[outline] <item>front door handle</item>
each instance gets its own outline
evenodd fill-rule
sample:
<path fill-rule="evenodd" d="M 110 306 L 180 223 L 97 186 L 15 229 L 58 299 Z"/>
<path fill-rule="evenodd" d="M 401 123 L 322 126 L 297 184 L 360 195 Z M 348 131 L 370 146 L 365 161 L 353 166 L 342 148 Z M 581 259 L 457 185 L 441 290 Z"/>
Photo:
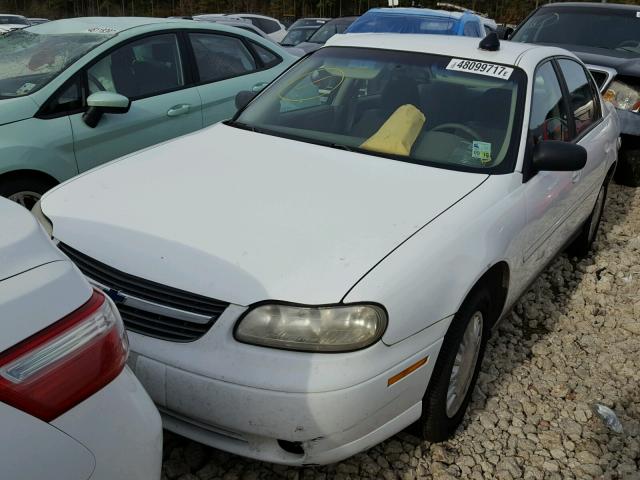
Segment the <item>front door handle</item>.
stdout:
<path fill-rule="evenodd" d="M 189 112 L 191 106 L 188 104 L 179 104 L 181 105 L 176 105 L 170 108 L 167 112 L 167 116 L 172 117 L 183 115 Z"/>
<path fill-rule="evenodd" d="M 266 82 L 259 82 L 261 83 L 256 83 L 251 89 L 251 91 L 256 93 L 259 92 L 267 86 L 269 84 Z"/>

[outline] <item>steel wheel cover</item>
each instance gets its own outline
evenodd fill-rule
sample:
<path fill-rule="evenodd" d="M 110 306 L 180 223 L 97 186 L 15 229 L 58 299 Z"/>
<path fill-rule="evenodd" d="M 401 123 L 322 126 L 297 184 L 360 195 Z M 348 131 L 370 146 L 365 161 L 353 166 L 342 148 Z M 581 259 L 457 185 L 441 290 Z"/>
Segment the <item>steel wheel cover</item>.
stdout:
<path fill-rule="evenodd" d="M 479 354 L 482 339 L 483 329 L 483 316 L 480 311 L 476 311 L 472 316 L 465 330 L 455 358 L 447 390 L 446 411 L 447 416 L 451 418 L 457 414 L 466 396 L 470 386 L 476 366 Z"/>
<path fill-rule="evenodd" d="M 8 199 L 17 203 L 21 205 L 29 210 L 31 210 L 40 199 L 42 195 L 39 193 L 31 191 L 21 191 L 9 196 Z"/>

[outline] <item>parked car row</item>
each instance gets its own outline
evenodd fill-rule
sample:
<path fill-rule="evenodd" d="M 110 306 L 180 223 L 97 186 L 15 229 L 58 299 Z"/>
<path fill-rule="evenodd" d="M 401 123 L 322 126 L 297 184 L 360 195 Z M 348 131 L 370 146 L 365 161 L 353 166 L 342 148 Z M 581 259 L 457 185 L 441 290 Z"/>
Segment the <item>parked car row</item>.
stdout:
<path fill-rule="evenodd" d="M 427 440 L 440 441 L 453 435 L 465 416 L 491 331 L 546 265 L 565 247 L 575 256 L 586 256 L 595 240 L 620 146 L 620 118 L 615 107 L 604 100 L 587 66 L 573 52 L 553 46 L 503 41 L 472 13 L 376 8 L 365 15 L 328 20 L 298 47 L 310 52 L 299 60 L 273 41 L 241 29 L 252 16 L 181 19 L 98 18 L 61 20 L 11 32 L 0 38 L 0 140 L 0 193 L 31 209 L 33 215 L 0 198 L 0 258 L 0 316 L 9 318 L 0 341 L 0 419 L 12 427 L 12 457 L 24 463 L 48 446 L 42 462 L 31 462 L 28 478 L 56 471 L 55 478 L 159 478 L 162 420 L 164 428 L 216 448 L 289 466 L 334 463 L 372 446 L 407 427 Z M 404 20 L 408 28 L 388 32 Z"/>

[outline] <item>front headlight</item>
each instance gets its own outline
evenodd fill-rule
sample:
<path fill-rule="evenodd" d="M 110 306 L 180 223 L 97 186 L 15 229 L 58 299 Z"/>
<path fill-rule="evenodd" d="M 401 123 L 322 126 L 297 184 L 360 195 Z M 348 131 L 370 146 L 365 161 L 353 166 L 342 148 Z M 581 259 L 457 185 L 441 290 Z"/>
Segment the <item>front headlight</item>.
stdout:
<path fill-rule="evenodd" d="M 49 236 L 52 237 L 53 233 L 53 227 L 52 223 L 43 213 L 41 207 L 41 203 L 39 200 L 34 206 L 31 211 L 31 212 L 43 227 Z"/>
<path fill-rule="evenodd" d="M 640 91 L 637 87 L 631 86 L 619 80 L 614 80 L 610 85 L 605 93 L 604 92 L 603 98 L 617 108 L 623 110 L 628 110 L 634 112 L 638 112 L 640 108 Z"/>
<path fill-rule="evenodd" d="M 245 343 L 276 348 L 312 352 L 342 352 L 358 350 L 367 347 L 379 340 L 386 329 L 387 315 L 382 307 L 369 304 L 360 304 L 318 307 L 309 307 L 278 304 L 264 304 L 251 309 L 241 318 L 236 327 L 235 334 L 236 339 Z"/>

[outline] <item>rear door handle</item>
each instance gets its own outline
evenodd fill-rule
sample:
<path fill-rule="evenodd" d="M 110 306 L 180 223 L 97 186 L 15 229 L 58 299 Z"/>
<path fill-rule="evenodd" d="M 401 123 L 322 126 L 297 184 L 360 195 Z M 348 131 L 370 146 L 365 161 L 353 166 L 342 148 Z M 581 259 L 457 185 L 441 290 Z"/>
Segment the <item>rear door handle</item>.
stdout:
<path fill-rule="evenodd" d="M 576 171 L 575 170 L 572 174 L 572 183 L 577 183 L 580 179 L 582 171 L 580 170 Z"/>
<path fill-rule="evenodd" d="M 167 116 L 172 117 L 183 115 L 189 112 L 191 106 L 188 104 L 179 104 L 181 105 L 176 105 L 170 108 L 167 112 Z"/>

